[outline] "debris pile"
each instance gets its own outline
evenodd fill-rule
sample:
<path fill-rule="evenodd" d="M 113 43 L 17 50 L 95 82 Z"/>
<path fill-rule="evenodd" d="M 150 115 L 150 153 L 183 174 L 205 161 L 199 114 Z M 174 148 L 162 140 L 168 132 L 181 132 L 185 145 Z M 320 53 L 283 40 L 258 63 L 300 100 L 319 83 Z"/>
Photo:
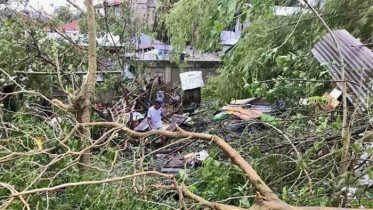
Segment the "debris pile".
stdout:
<path fill-rule="evenodd" d="M 140 84 L 133 79 L 130 84 L 123 85 L 121 81 L 117 82 L 116 86 L 122 91 L 120 95 L 119 99 L 108 102 L 97 103 L 93 108 L 95 112 L 104 119 L 108 121 L 119 121 L 127 124 L 128 127 L 138 132 L 145 132 L 152 129 L 149 123 L 148 113 L 153 105 L 154 101 L 162 101 L 161 107 L 162 115 L 162 130 L 175 131 L 177 127 L 191 120 L 187 113 L 182 113 L 186 110 L 182 109 L 183 99 L 177 88 L 172 88 L 161 79 L 161 77 L 156 77 Z M 144 142 L 147 149 L 152 152 L 156 149 L 160 149 L 149 163 L 149 168 L 159 171 L 163 173 L 175 174 L 187 167 L 190 169 L 196 166 L 209 156 L 206 150 L 198 153 L 191 153 L 187 155 L 181 155 L 182 150 L 189 146 L 192 142 L 182 145 L 178 144 L 174 145 L 167 145 L 168 140 L 156 135 L 150 135 Z M 139 147 L 139 141 L 134 141 L 130 143 Z M 164 149 L 158 148 L 161 147 L 168 146 Z M 192 107 L 187 105 L 186 109 Z M 201 84 L 197 82 L 197 86 Z M 116 101 L 114 105 L 112 101 Z"/>
<path fill-rule="evenodd" d="M 209 155 L 205 149 L 200 152 L 191 153 L 184 155 L 175 152 L 180 150 L 185 147 L 190 145 L 190 143 L 188 143 L 180 147 L 170 151 L 165 151 L 156 155 L 154 160 L 150 163 L 150 167 L 152 170 L 156 170 L 161 172 L 164 173 L 173 174 L 177 174 L 182 170 L 195 168 L 197 166 L 201 165 L 201 163 L 209 157 Z"/>
<path fill-rule="evenodd" d="M 180 112 L 182 101 L 181 95 L 178 90 L 167 85 L 160 77 L 152 78 L 149 82 L 145 81 L 141 83 L 137 83 L 133 81 L 130 87 L 126 86 L 120 81 L 115 85 L 121 90 L 121 95 L 115 104 L 112 104 L 114 100 L 110 101 L 100 101 L 93 107 L 94 111 L 107 121 L 116 121 L 120 119 L 125 119 L 128 123 L 129 127 L 138 131 L 143 131 L 147 129 L 146 122 L 141 123 L 146 117 L 146 113 L 151 106 L 154 100 L 159 99 L 163 101 L 163 108 L 167 113 L 170 116 Z M 173 126 L 173 123 L 169 124 Z"/>
<path fill-rule="evenodd" d="M 213 119 L 216 121 L 228 120 L 230 121 L 226 128 L 229 130 L 239 131 L 246 127 L 246 122 L 250 120 L 255 119 L 264 118 L 268 116 L 268 114 L 274 114 L 284 108 L 285 104 L 284 100 L 279 100 L 272 104 L 263 99 L 259 98 L 249 98 L 247 99 L 235 100 L 231 101 L 228 105 L 222 107 L 219 113 L 216 114 Z"/>

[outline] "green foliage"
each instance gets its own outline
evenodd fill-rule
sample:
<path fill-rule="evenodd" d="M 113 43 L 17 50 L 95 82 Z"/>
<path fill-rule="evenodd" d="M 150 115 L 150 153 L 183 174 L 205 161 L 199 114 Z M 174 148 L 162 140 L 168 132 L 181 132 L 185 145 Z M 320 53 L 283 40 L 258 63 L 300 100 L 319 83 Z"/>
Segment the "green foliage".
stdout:
<path fill-rule="evenodd" d="M 279 123 L 277 119 L 276 121 L 276 117 L 269 115 L 265 114 L 261 114 L 261 116 L 260 116 L 262 121 L 270 124 L 275 126 L 276 125 Z"/>
<path fill-rule="evenodd" d="M 56 19 L 45 21 L 39 21 L 24 14 L 20 13 L 15 13 L 11 16 L 2 17 L 0 21 L 1 30 L 0 31 L 0 68 L 12 76 L 16 76 L 15 71 L 27 71 L 31 70 L 35 72 L 56 72 L 55 60 L 58 56 L 61 70 L 62 73 L 71 73 L 76 71 L 87 72 L 88 62 L 85 51 L 72 46 L 68 41 L 62 38 L 54 39 L 49 39 L 45 27 L 60 28 L 64 23 L 69 22 L 72 17 L 59 17 L 59 10 L 66 15 L 63 11 L 67 8 L 57 8 Z M 125 65 L 122 59 L 122 55 L 133 48 L 133 43 L 128 41 L 140 32 L 146 32 L 144 25 L 139 25 L 133 17 L 132 12 L 127 8 L 125 4 L 121 4 L 120 11 L 121 16 L 117 16 L 117 12 L 111 7 L 106 9 L 106 17 L 99 15 L 96 16 L 97 29 L 98 38 L 105 36 L 111 43 L 111 37 L 108 32 L 120 37 L 121 43 L 126 46 L 113 53 L 110 48 L 99 46 L 97 50 L 99 60 L 105 62 L 121 64 L 109 69 L 114 71 L 122 69 L 121 66 Z M 56 75 L 27 75 L 28 79 L 24 84 L 29 88 L 39 92 L 47 96 L 55 95 L 58 85 Z M 75 92 L 81 84 L 81 76 L 66 75 L 62 77 L 63 86 L 71 93 Z M 86 23 L 84 18 L 79 19 L 80 28 L 82 33 L 86 32 Z M 8 80 L 6 76 L 0 73 L 0 79 Z"/>
<path fill-rule="evenodd" d="M 68 7 L 64 6 L 58 6 L 60 7 L 56 7 L 53 12 L 57 19 L 63 22 L 64 23 L 66 23 L 71 22 L 75 18 L 80 15 L 74 15 L 72 11 Z"/>
<path fill-rule="evenodd" d="M 212 50 L 217 48 L 219 41 L 220 34 L 232 21 L 237 7 L 236 0 L 195 0 L 197 1 L 179 0 L 174 6 L 167 15 L 164 20 L 167 27 L 169 37 L 173 37 L 171 41 L 174 47 L 174 51 L 177 54 L 182 53 L 189 42 L 197 49 Z M 173 58 L 177 61 L 179 59 Z"/>
<path fill-rule="evenodd" d="M 298 21 L 300 16 L 272 19 L 272 1 L 230 1 L 226 0 L 190 1 L 181 0 L 174 6 L 166 20 L 171 34 L 179 52 L 189 41 L 199 49 L 212 50 L 218 47 L 218 37 L 221 31 L 229 27 L 239 18 L 245 17 L 245 12 L 250 12 L 252 23 L 239 43 L 224 56 L 224 64 L 219 71 L 219 76 L 210 79 L 209 85 L 203 90 L 203 94 L 225 101 L 250 96 L 259 96 L 274 99 L 281 97 L 286 98 L 296 95 L 320 103 L 324 102 L 321 97 L 308 97 L 321 94 L 329 86 L 324 83 L 300 83 L 294 80 L 324 80 L 328 79 L 325 69 L 313 60 L 309 51 L 313 43 L 326 33 L 315 19 L 306 20 L 310 15 L 304 15 L 291 38 L 289 32 L 294 29 L 294 21 Z M 221 127 L 217 129 L 209 126 L 209 132 L 213 134 L 225 135 L 231 145 L 253 166 L 266 183 L 288 203 L 301 206 L 306 205 L 335 205 L 334 201 L 346 181 L 347 174 L 340 176 L 337 163 L 340 153 L 338 142 L 327 141 L 327 137 L 340 131 L 340 116 L 317 109 L 311 106 L 302 110 L 289 111 L 286 116 L 286 123 L 280 124 L 277 116 L 262 115 L 262 120 L 281 128 L 294 142 L 302 155 L 298 157 L 283 136 L 266 128 L 260 131 L 248 134 L 244 133 L 238 137 L 231 134 L 226 135 Z M 116 150 L 123 149 L 117 144 L 110 145 L 104 144 L 92 150 L 91 167 L 83 171 L 76 165 L 70 165 L 75 161 L 80 148 L 78 133 L 65 143 L 72 150 L 63 156 L 67 149 L 61 146 L 50 154 L 42 153 L 19 156 L 2 164 L 0 181 L 12 184 L 19 192 L 30 185 L 30 189 L 52 186 L 70 182 L 105 179 L 109 177 L 117 177 L 134 173 L 137 165 L 131 161 L 139 156 L 128 151 L 124 154 L 120 154 L 114 168 L 110 171 Z M 54 71 L 51 64 L 42 59 L 42 55 L 49 59 L 48 55 L 60 55 L 62 69 L 67 72 L 86 68 L 86 61 L 79 65 L 85 54 L 77 51 L 63 41 L 55 43 L 41 40 L 47 35 L 38 29 L 45 27 L 30 20 L 28 26 L 33 36 L 25 36 L 21 20 L 5 18 L 2 22 L 0 54 L 4 59 L 0 61 L 0 67 L 13 76 L 14 70 L 26 70 L 31 65 L 35 71 Z M 143 194 L 148 200 L 144 200 L 134 191 L 130 180 L 110 184 L 77 186 L 42 194 L 34 194 L 27 197 L 32 209 L 108 209 L 168 209 L 153 202 L 164 202 L 172 206 L 178 206 L 176 201 L 164 198 L 164 191 L 155 191 Z M 242 172 L 237 166 L 229 164 L 228 158 L 215 149 L 211 149 L 210 156 L 196 172 L 188 174 L 180 173 L 178 178 L 183 179 L 189 185 L 188 189 L 210 201 L 224 201 L 224 203 L 248 208 L 253 204 L 255 192 Z M 0 157 L 5 158 L 13 152 L 38 152 L 41 144 L 43 148 L 53 148 L 75 125 L 74 117 L 68 114 L 61 114 L 62 119 L 57 130 L 47 123 L 48 118 L 28 105 L 41 102 L 33 97 L 26 97 L 24 107 L 12 116 L 11 123 L 2 123 L 1 135 L 8 135 L 1 145 L 9 150 L 0 150 Z M 330 1 L 325 9 L 324 13 L 332 11 L 333 17 L 327 20 L 334 28 L 345 27 L 364 40 L 368 40 L 372 32 L 370 23 L 372 6 L 371 1 Z M 115 19 L 109 30 L 123 39 L 130 37 L 135 28 L 126 25 L 126 21 Z M 359 201 L 351 201 L 349 205 L 371 207 L 372 190 L 359 186 L 356 195 Z M 56 79 L 52 77 L 39 79 L 31 77 L 32 87 L 43 90 L 41 83 L 54 84 Z M 107 31 L 106 20 L 112 21 L 113 15 L 109 12 L 108 18 L 98 17 L 99 33 L 103 34 Z M 96 93 L 103 93 L 113 88 L 116 79 L 109 77 Z M 353 143 L 351 147 L 353 153 L 359 155 L 366 151 L 360 143 Z M 313 181 L 313 190 L 310 191 L 303 170 L 308 171 Z M 108 58 L 109 52 L 102 48 L 98 50 L 100 58 L 115 59 L 115 55 Z M 6 189 L 0 187 L 0 201 L 7 199 L 10 194 Z M 144 184 L 163 183 L 164 179 L 152 178 L 146 179 Z M 13 209 L 23 209 L 22 203 L 17 200 L 9 207 Z M 94 126 L 90 131 L 95 136 L 106 131 Z M 120 133 L 113 136 L 116 141 L 125 141 L 128 137 Z M 362 171 L 373 178 L 372 167 L 363 167 Z M 359 178 L 357 174 L 348 174 L 352 180 Z M 252 10 L 244 4 L 251 3 L 255 6 Z M 63 78 L 64 85 L 69 86 L 68 78 Z M 133 148 L 132 152 L 139 152 L 139 147 Z M 92 115 L 92 121 L 98 120 L 96 115 Z M 346 9 L 352 9 L 348 12 L 340 13 Z M 360 30 L 355 24 L 365 28 Z M 38 138 L 42 138 L 42 143 L 38 143 Z M 57 161 L 49 166 L 50 161 Z M 280 151 L 275 146 L 281 146 Z M 68 91 L 76 91 L 72 88 Z"/>
<path fill-rule="evenodd" d="M 250 13 L 250 25 L 240 40 L 223 58 L 223 64 L 219 70 L 217 78 L 210 78 L 208 86 L 204 92 L 218 100 L 227 102 L 234 98 L 257 96 L 272 99 L 287 97 L 285 98 L 296 99 L 292 96 L 302 97 L 318 95 L 330 87 L 328 83 L 306 82 L 308 80 L 326 80 L 330 78 L 325 69 L 315 60 L 310 52 L 311 47 L 326 33 L 324 26 L 311 14 L 296 15 L 287 17 L 271 17 L 273 1 L 242 1 L 236 5 L 237 18 L 246 18 L 246 13 Z M 215 8 L 218 1 L 215 1 L 208 1 L 210 6 L 206 5 L 194 9 L 195 5 L 191 2 L 179 1 L 168 15 L 166 23 L 170 34 L 174 37 L 173 45 L 182 49 L 189 40 L 193 46 L 203 50 L 210 50 L 209 43 L 213 43 L 213 35 L 221 30 L 211 28 L 213 22 L 226 23 L 213 14 L 221 14 L 221 10 Z M 363 41 L 369 42 L 373 25 L 371 24 L 373 7 L 372 0 L 361 1 L 357 0 L 332 0 L 327 2 L 321 12 L 328 25 L 333 29 L 339 29 L 344 28 Z M 201 26 L 185 21 L 182 17 L 187 17 L 190 22 L 192 17 L 196 17 Z M 189 35 L 194 33 L 198 34 L 198 42 L 192 41 Z M 250 9 L 244 6 L 249 3 L 253 5 Z M 226 20 L 234 22 L 235 18 Z M 202 4 L 196 0 L 194 4 Z M 225 11 L 230 9 L 227 5 Z"/>
<path fill-rule="evenodd" d="M 1 165 L 1 171 L 0 182 L 9 183 L 17 189 L 26 189 L 29 185 L 31 189 L 49 187 L 72 182 L 107 179 L 109 174 L 91 169 L 87 169 L 83 171 L 76 165 L 70 165 L 76 160 L 77 156 L 70 154 L 58 156 L 68 151 L 62 146 L 52 154 L 44 153 L 38 153 L 39 149 L 36 142 L 37 138 L 42 138 L 43 145 L 44 149 L 52 148 L 58 144 L 57 138 L 63 137 L 72 130 L 73 124 L 68 117 L 61 119 L 59 128 L 61 136 L 59 136 L 58 130 L 49 125 L 42 117 L 37 117 L 27 114 L 27 110 L 20 110 L 17 114 L 13 115 L 13 120 L 11 125 L 1 125 L 9 127 L 8 134 L 13 140 L 1 145 L 9 150 L 0 150 L 0 158 L 6 157 L 12 152 L 31 152 L 30 155 L 23 156 L 7 161 Z M 57 209 L 106 209 L 109 207 L 113 209 L 165 209 L 150 203 L 135 198 L 137 193 L 132 190 L 132 181 L 125 181 L 104 185 L 84 185 L 60 189 L 47 194 L 33 194 L 28 197 L 28 202 L 32 210 L 37 208 L 44 209 L 50 208 Z M 116 151 L 120 148 L 116 147 L 102 147 L 91 151 L 94 161 L 90 164 L 94 167 L 105 169 L 110 168 Z M 111 176 L 116 177 L 123 176 L 129 173 L 133 173 L 134 168 L 132 164 L 123 162 L 119 166 L 115 166 Z M 73 137 L 65 144 L 71 149 L 71 153 L 80 151 L 77 137 Z M 1 203 L 10 193 L 4 188 L 0 188 Z M 22 209 L 24 205 L 16 200 L 11 206 L 12 209 Z M 154 192 L 151 198 L 155 200 L 161 199 L 162 192 Z M 151 184 L 158 179 L 147 179 L 147 184 Z M 115 138 L 124 138 L 119 136 Z"/>
<path fill-rule="evenodd" d="M 287 40 L 290 32 L 284 28 L 273 31 L 276 25 L 291 22 L 285 18 L 278 18 L 270 21 L 257 20 L 251 24 L 243 38 L 238 43 L 224 58 L 224 63 L 220 70 L 217 79 L 218 83 L 216 91 L 223 95 L 222 99 L 227 100 L 237 95 L 244 95 L 260 97 L 265 97 L 271 100 L 282 98 L 295 98 L 293 96 L 303 97 L 312 94 L 318 94 L 328 86 L 324 83 L 319 83 L 305 82 L 309 80 L 324 80 L 328 75 L 323 73 L 325 70 L 319 66 L 312 58 L 308 50 L 300 50 L 303 46 L 307 46 L 315 40 L 308 33 L 315 30 L 301 29 L 298 26 L 297 30 L 304 30 L 303 33 L 297 32 Z M 227 89 L 227 86 L 235 86 L 236 91 L 234 95 L 230 92 L 219 89 Z"/>
<path fill-rule="evenodd" d="M 47 34 L 41 29 L 47 26 L 47 23 L 35 21 L 21 14 L 18 14 L 11 18 L 1 18 L 0 23 L 1 27 L 0 36 L 0 53 L 1 59 L 0 64 L 0 68 L 12 76 L 16 75 L 14 71 L 27 71 L 31 70 L 35 72 L 55 72 L 55 58 L 59 55 L 61 71 L 66 73 L 79 70 L 84 71 L 85 66 L 81 59 L 84 57 L 83 52 L 71 47 L 67 42 L 60 39 L 58 40 L 53 40 L 47 39 Z M 29 77 L 26 83 L 27 86 L 45 95 L 50 96 L 53 91 L 52 84 L 56 84 L 56 76 L 41 75 L 36 76 L 34 75 Z M 63 81 L 71 84 L 71 78 L 63 77 Z M 0 73 L 0 77 L 8 79 L 6 76 Z"/>
<path fill-rule="evenodd" d="M 199 170 L 195 176 L 189 180 L 190 185 L 190 189 L 195 193 L 201 196 L 210 201 L 218 201 L 227 199 L 231 197 L 236 197 L 243 196 L 247 195 L 247 191 L 248 187 L 246 183 L 247 181 L 243 173 L 237 166 L 233 165 L 229 165 L 222 161 L 216 160 L 219 159 L 210 157 L 203 162 L 203 168 Z M 239 205 L 241 201 L 244 202 L 245 207 L 249 207 L 249 201 L 245 200 L 232 200 L 227 203 L 233 205 Z M 216 149 L 209 152 L 212 156 L 216 156 Z"/>
<path fill-rule="evenodd" d="M 309 95 L 321 95 L 328 87 L 328 83 L 306 82 L 312 80 L 318 80 L 320 81 L 328 79 L 328 75 L 324 69 L 320 66 L 312 67 L 314 65 L 312 57 L 309 53 L 304 53 L 301 51 L 297 51 L 297 52 L 279 56 L 274 55 L 275 63 L 272 63 L 271 56 L 267 59 L 268 55 L 265 55 L 264 62 L 261 66 L 265 66 L 270 62 L 271 67 L 267 68 L 271 71 L 266 73 L 274 76 L 273 79 L 267 82 L 262 82 L 255 80 L 251 83 L 246 83 L 246 88 L 254 91 L 254 95 L 258 97 L 264 97 L 270 100 L 275 100 L 279 98 L 290 98 L 295 95 L 297 98 L 306 97 Z M 295 104 L 298 101 L 294 101 Z"/>

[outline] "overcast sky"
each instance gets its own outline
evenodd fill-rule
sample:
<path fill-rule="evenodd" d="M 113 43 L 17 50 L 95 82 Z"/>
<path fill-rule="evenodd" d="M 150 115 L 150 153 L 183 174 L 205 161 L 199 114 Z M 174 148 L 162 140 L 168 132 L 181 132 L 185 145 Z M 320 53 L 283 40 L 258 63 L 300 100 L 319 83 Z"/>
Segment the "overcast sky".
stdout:
<path fill-rule="evenodd" d="M 67 0 L 30 0 L 28 4 L 36 9 L 38 9 L 43 8 L 47 13 L 51 14 L 54 10 L 56 7 L 69 5 L 70 4 L 65 1 Z M 72 0 L 77 4 L 83 8 L 84 8 L 84 0 Z M 98 3 L 100 1 L 98 0 L 94 0 L 94 4 Z M 74 9 L 72 6 L 70 7 L 73 9 Z"/>

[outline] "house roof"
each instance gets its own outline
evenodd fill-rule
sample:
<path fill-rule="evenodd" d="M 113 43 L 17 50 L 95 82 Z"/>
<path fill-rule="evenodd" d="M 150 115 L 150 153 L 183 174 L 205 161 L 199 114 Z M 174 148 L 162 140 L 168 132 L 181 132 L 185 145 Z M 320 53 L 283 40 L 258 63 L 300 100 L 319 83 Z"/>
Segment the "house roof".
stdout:
<path fill-rule="evenodd" d="M 62 29 L 65 31 L 78 31 L 80 30 L 78 22 L 78 20 L 74 20 L 70 22 L 65 24 L 65 25 L 62 26 Z"/>
<path fill-rule="evenodd" d="M 134 52 L 126 53 L 125 57 L 130 57 L 135 60 L 140 61 L 166 61 L 170 62 L 171 61 L 169 52 L 164 51 L 157 49 L 155 49 L 144 53 L 142 52 Z M 210 53 L 202 53 L 194 50 L 190 47 L 185 48 L 185 59 L 186 61 L 199 62 L 219 62 L 221 61 L 219 56 L 215 53 L 216 54 Z"/>
<path fill-rule="evenodd" d="M 136 51 L 141 51 L 147 49 L 155 49 L 164 51 L 168 51 L 173 50 L 171 46 L 163 43 L 142 33 L 128 41 L 135 47 Z M 75 41 L 79 44 L 83 46 L 87 45 L 87 34 L 81 34 L 77 31 L 72 29 L 80 28 L 76 25 L 76 27 L 73 22 L 69 24 L 64 24 L 63 28 L 68 34 L 71 39 Z M 120 42 L 120 37 L 116 35 L 112 34 L 106 34 L 96 38 L 99 46 L 114 46 L 121 47 L 125 44 Z M 59 34 L 55 33 L 48 33 L 48 39 L 54 39 L 61 38 Z"/>
<path fill-rule="evenodd" d="M 61 27 L 59 27 L 59 30 L 71 32 L 79 32 L 80 30 L 78 22 L 78 20 L 74 20 L 70 22 L 65 24 Z M 46 32 L 47 31 L 51 31 L 51 29 L 48 25 L 47 27 L 45 27 Z"/>
<path fill-rule="evenodd" d="M 146 35 L 146 34 L 141 33 L 140 35 L 136 37 L 136 42 L 135 40 L 137 50 L 141 50 L 146 49 L 153 48 L 161 50 L 168 50 L 166 51 L 172 50 L 172 48 L 171 46 L 166 44 L 151 37 Z"/>
<path fill-rule="evenodd" d="M 96 39 L 98 47 L 112 47 L 117 46 L 115 47 L 120 47 L 123 45 L 120 43 L 120 39 L 119 36 L 107 34 L 104 34 L 106 35 L 100 37 L 96 37 Z M 79 32 L 71 31 L 70 32 L 66 32 L 65 35 L 69 37 L 72 41 L 81 46 L 88 46 L 88 36 L 85 34 L 80 34 Z M 65 40 L 60 34 L 53 32 L 48 32 L 46 38 L 41 41 L 43 41 L 48 39 L 53 40 L 60 39 Z"/>
<path fill-rule="evenodd" d="M 276 16 L 290 16 L 299 14 L 304 13 L 311 12 L 307 9 L 299 7 L 295 7 L 279 6 L 274 6 L 273 8 L 275 17 Z"/>

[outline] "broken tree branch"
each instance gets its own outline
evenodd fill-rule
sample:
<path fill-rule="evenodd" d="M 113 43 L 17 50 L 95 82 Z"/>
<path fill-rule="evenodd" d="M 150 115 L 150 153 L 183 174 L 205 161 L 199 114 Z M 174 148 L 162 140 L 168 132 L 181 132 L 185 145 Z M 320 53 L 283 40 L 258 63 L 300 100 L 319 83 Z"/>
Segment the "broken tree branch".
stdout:
<path fill-rule="evenodd" d="M 84 9 L 83 9 L 78 5 L 74 2 L 70 0 L 65 0 L 72 5 L 81 12 L 82 12 L 83 15 L 85 15 L 85 13 Z"/>
<path fill-rule="evenodd" d="M 118 127 L 122 126 L 122 130 L 132 137 L 137 137 L 142 138 L 147 137 L 153 134 L 159 135 L 171 138 L 185 138 L 209 141 L 214 141 L 217 146 L 224 151 L 237 166 L 243 171 L 257 191 L 257 199 L 255 205 L 251 209 L 255 210 L 264 209 L 281 210 L 290 209 L 288 210 L 297 209 L 315 209 L 312 207 L 293 207 L 280 200 L 264 182 L 250 164 L 245 161 L 239 153 L 235 150 L 221 138 L 217 136 L 201 133 L 195 133 L 186 131 L 178 127 L 178 132 L 172 132 L 165 130 L 157 130 L 140 133 L 123 126 L 116 122 L 91 122 L 82 124 L 84 126 L 101 126 Z M 242 208 L 226 205 L 216 205 L 212 202 L 209 202 L 198 196 L 186 191 L 184 186 L 182 190 L 186 196 L 195 200 L 210 208 L 224 210 L 242 210 Z M 339 208 L 333 208 L 315 207 L 319 210 L 343 210 Z"/>
<path fill-rule="evenodd" d="M 221 210 L 245 210 L 245 209 L 233 206 L 223 204 L 212 202 L 210 202 L 199 196 L 189 191 L 185 185 L 182 185 L 182 191 L 187 197 L 196 201 L 204 206 L 212 209 Z"/>
<path fill-rule="evenodd" d="M 184 210 L 188 210 L 188 208 L 184 200 L 183 192 L 182 191 L 178 185 L 176 180 L 174 176 L 172 179 L 172 182 L 179 196 L 179 201 L 181 205 Z"/>
<path fill-rule="evenodd" d="M 302 156 L 298 149 L 297 148 L 286 134 L 284 134 L 281 130 L 274 126 L 268 123 L 266 123 L 264 124 L 272 128 L 282 135 L 290 144 L 295 152 L 296 152 L 298 159 L 298 161 L 302 162 Z M 305 167 L 301 170 L 303 170 L 307 177 L 308 182 L 309 192 L 310 194 L 312 191 L 312 179 L 310 177 L 308 172 Z"/>
<path fill-rule="evenodd" d="M 25 191 L 18 193 L 14 193 L 10 196 L 12 197 L 28 195 L 36 193 L 49 192 L 54 191 L 65 188 L 70 187 L 86 185 L 96 185 L 100 184 L 116 182 L 121 181 L 139 176 L 148 175 L 155 175 L 163 177 L 168 179 L 172 179 L 172 176 L 164 174 L 159 172 L 153 171 L 148 171 L 150 172 L 146 172 L 129 175 L 126 176 L 107 179 L 95 181 L 86 181 L 80 182 L 68 183 L 60 185 L 53 187 L 42 188 Z"/>
<path fill-rule="evenodd" d="M 198 139 L 208 141 L 213 141 L 229 156 L 233 163 L 240 167 L 245 174 L 248 178 L 254 187 L 261 195 L 269 200 L 280 200 L 273 192 L 264 182 L 259 176 L 255 170 L 243 159 L 241 155 L 228 144 L 221 138 L 217 136 L 201 133 L 196 133 L 185 131 L 178 126 L 178 132 L 172 132 L 164 130 L 155 130 L 142 133 L 137 132 L 130 129 L 126 127 L 123 127 L 122 130 L 132 137 L 147 137 L 154 134 L 164 136 L 171 138 L 183 138 Z M 110 126 L 119 127 L 123 125 L 115 122 L 92 122 L 90 123 L 83 123 L 80 125 L 87 126 L 95 126 L 93 125 Z"/>
<path fill-rule="evenodd" d="M 24 199 L 23 195 L 19 195 L 13 196 L 15 194 L 19 193 L 14 187 L 6 183 L 0 182 L 0 186 L 2 186 L 10 191 L 12 195 L 12 197 L 18 197 L 27 209 L 28 210 L 30 210 L 30 207 L 26 200 Z M 15 200 L 10 199 L 8 205 L 9 205 Z"/>

